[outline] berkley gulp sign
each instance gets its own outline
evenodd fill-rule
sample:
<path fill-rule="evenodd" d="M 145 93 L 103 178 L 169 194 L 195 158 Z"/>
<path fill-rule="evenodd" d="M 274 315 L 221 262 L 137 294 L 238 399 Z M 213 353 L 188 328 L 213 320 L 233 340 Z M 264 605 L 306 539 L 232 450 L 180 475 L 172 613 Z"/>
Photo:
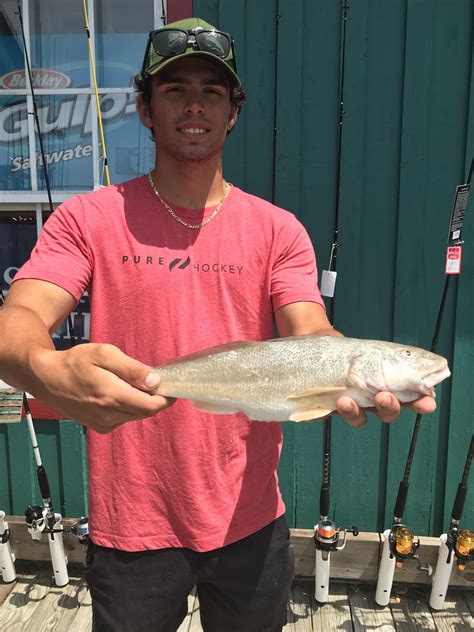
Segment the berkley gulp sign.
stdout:
<path fill-rule="evenodd" d="M 89 94 L 77 94 L 69 96 L 64 94 L 62 102 L 44 102 L 48 98 L 42 95 L 37 109 L 41 132 L 45 135 L 52 133 L 79 130 L 82 135 L 87 135 L 92 133 L 91 98 Z M 7 105 L 0 109 L 0 144 L 17 143 L 28 139 L 28 108 L 23 96 L 21 101 Z M 133 93 L 115 93 L 100 96 L 102 118 L 104 122 L 116 120 L 136 113 L 135 97 Z M 62 88 L 71 84 L 71 79 L 66 75 L 53 71 L 41 70 L 41 74 L 36 75 L 36 81 L 44 87 L 47 80 L 52 81 L 54 77 L 58 82 L 62 76 Z M 0 78 L 2 85 L 7 82 L 10 89 L 14 89 L 12 82 L 19 83 L 24 75 L 23 71 L 18 70 L 9 73 Z M 19 84 L 16 88 L 21 89 Z"/>
<path fill-rule="evenodd" d="M 33 88 L 56 89 L 62 89 L 70 87 L 71 83 L 71 78 L 67 75 L 56 71 L 45 69 L 31 69 Z M 6 89 L 27 89 L 26 73 L 24 69 L 19 69 L 10 72 L 0 77 L 0 85 Z"/>

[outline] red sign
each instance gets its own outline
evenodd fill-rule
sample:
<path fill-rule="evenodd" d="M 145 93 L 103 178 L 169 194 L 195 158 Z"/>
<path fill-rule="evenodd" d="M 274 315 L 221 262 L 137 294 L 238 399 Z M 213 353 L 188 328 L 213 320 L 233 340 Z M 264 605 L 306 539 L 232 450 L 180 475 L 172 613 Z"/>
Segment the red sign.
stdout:
<path fill-rule="evenodd" d="M 453 246 L 447 248 L 446 265 L 446 274 L 460 274 L 461 269 L 462 247 L 460 246 Z"/>
<path fill-rule="evenodd" d="M 32 78 L 33 88 L 39 88 L 60 89 L 69 87 L 71 84 L 71 78 L 67 75 L 53 70 L 37 68 L 32 70 Z M 0 84 L 3 88 L 10 89 L 26 89 L 26 74 L 24 69 L 19 69 L 10 72 L 0 77 Z"/>

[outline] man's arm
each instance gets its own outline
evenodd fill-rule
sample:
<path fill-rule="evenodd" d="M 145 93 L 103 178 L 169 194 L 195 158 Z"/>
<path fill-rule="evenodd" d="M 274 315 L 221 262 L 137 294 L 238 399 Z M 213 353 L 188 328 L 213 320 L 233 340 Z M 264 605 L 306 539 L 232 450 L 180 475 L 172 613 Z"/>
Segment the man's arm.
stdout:
<path fill-rule="evenodd" d="M 66 351 L 56 351 L 50 336 L 60 323 L 67 317 L 74 305 L 74 299 L 67 291 L 49 282 L 25 279 L 15 282 L 10 289 L 4 307 L 0 311 L 0 377 L 11 385 L 28 391 L 69 418 L 104 433 L 127 421 L 148 417 L 170 405 L 174 400 L 143 392 L 157 388 L 157 374 L 150 374 L 150 367 L 130 358 L 113 345 L 105 344 L 89 344 L 77 345 Z"/>
<path fill-rule="evenodd" d="M 279 334 L 284 337 L 296 335 L 312 334 L 342 336 L 343 335 L 332 327 L 327 317 L 324 307 L 318 303 L 306 302 L 296 302 L 283 306 L 275 312 L 275 319 Z M 391 392 L 381 392 L 376 395 L 374 413 L 378 415 L 383 422 L 390 423 L 396 420 L 400 413 L 400 403 Z M 365 410 L 361 409 L 353 399 L 348 397 L 341 397 L 337 402 L 337 411 L 351 426 L 356 427 L 364 425 L 367 421 L 367 415 Z M 431 413 L 436 409 L 435 399 L 425 396 L 413 402 L 403 405 L 423 414 Z"/>

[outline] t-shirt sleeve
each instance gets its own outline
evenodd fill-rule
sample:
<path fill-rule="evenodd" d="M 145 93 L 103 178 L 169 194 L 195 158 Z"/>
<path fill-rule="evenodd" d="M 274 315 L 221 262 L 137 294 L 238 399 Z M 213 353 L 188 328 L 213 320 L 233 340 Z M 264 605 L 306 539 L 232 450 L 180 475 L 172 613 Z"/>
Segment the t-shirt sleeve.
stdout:
<path fill-rule="evenodd" d="M 314 302 L 325 306 L 318 287 L 318 276 L 315 252 L 308 234 L 303 225 L 292 215 L 281 233 L 272 269 L 271 290 L 273 312 L 290 303 L 305 301 Z"/>
<path fill-rule="evenodd" d="M 14 281 L 22 279 L 34 279 L 48 281 L 66 290 L 78 301 L 88 287 L 92 274 L 92 257 L 88 247 L 85 232 L 84 214 L 81 199 L 77 196 L 60 205 L 46 221 L 28 260 L 20 269 L 14 277 Z"/>

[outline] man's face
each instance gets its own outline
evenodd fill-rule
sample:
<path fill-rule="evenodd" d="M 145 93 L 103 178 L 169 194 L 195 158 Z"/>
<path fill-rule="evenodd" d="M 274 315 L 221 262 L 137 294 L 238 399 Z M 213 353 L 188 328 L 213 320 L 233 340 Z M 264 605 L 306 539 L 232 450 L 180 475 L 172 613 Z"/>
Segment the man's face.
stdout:
<path fill-rule="evenodd" d="M 231 106 L 230 100 L 229 85 L 224 74 L 212 63 L 200 58 L 185 59 L 174 62 L 153 81 L 150 108 L 139 98 L 137 105 L 141 120 L 148 127 L 152 128 L 159 156 L 167 155 L 179 160 L 193 162 L 201 162 L 209 160 L 219 154 L 228 131 L 234 125 L 237 115 L 235 107 Z"/>

